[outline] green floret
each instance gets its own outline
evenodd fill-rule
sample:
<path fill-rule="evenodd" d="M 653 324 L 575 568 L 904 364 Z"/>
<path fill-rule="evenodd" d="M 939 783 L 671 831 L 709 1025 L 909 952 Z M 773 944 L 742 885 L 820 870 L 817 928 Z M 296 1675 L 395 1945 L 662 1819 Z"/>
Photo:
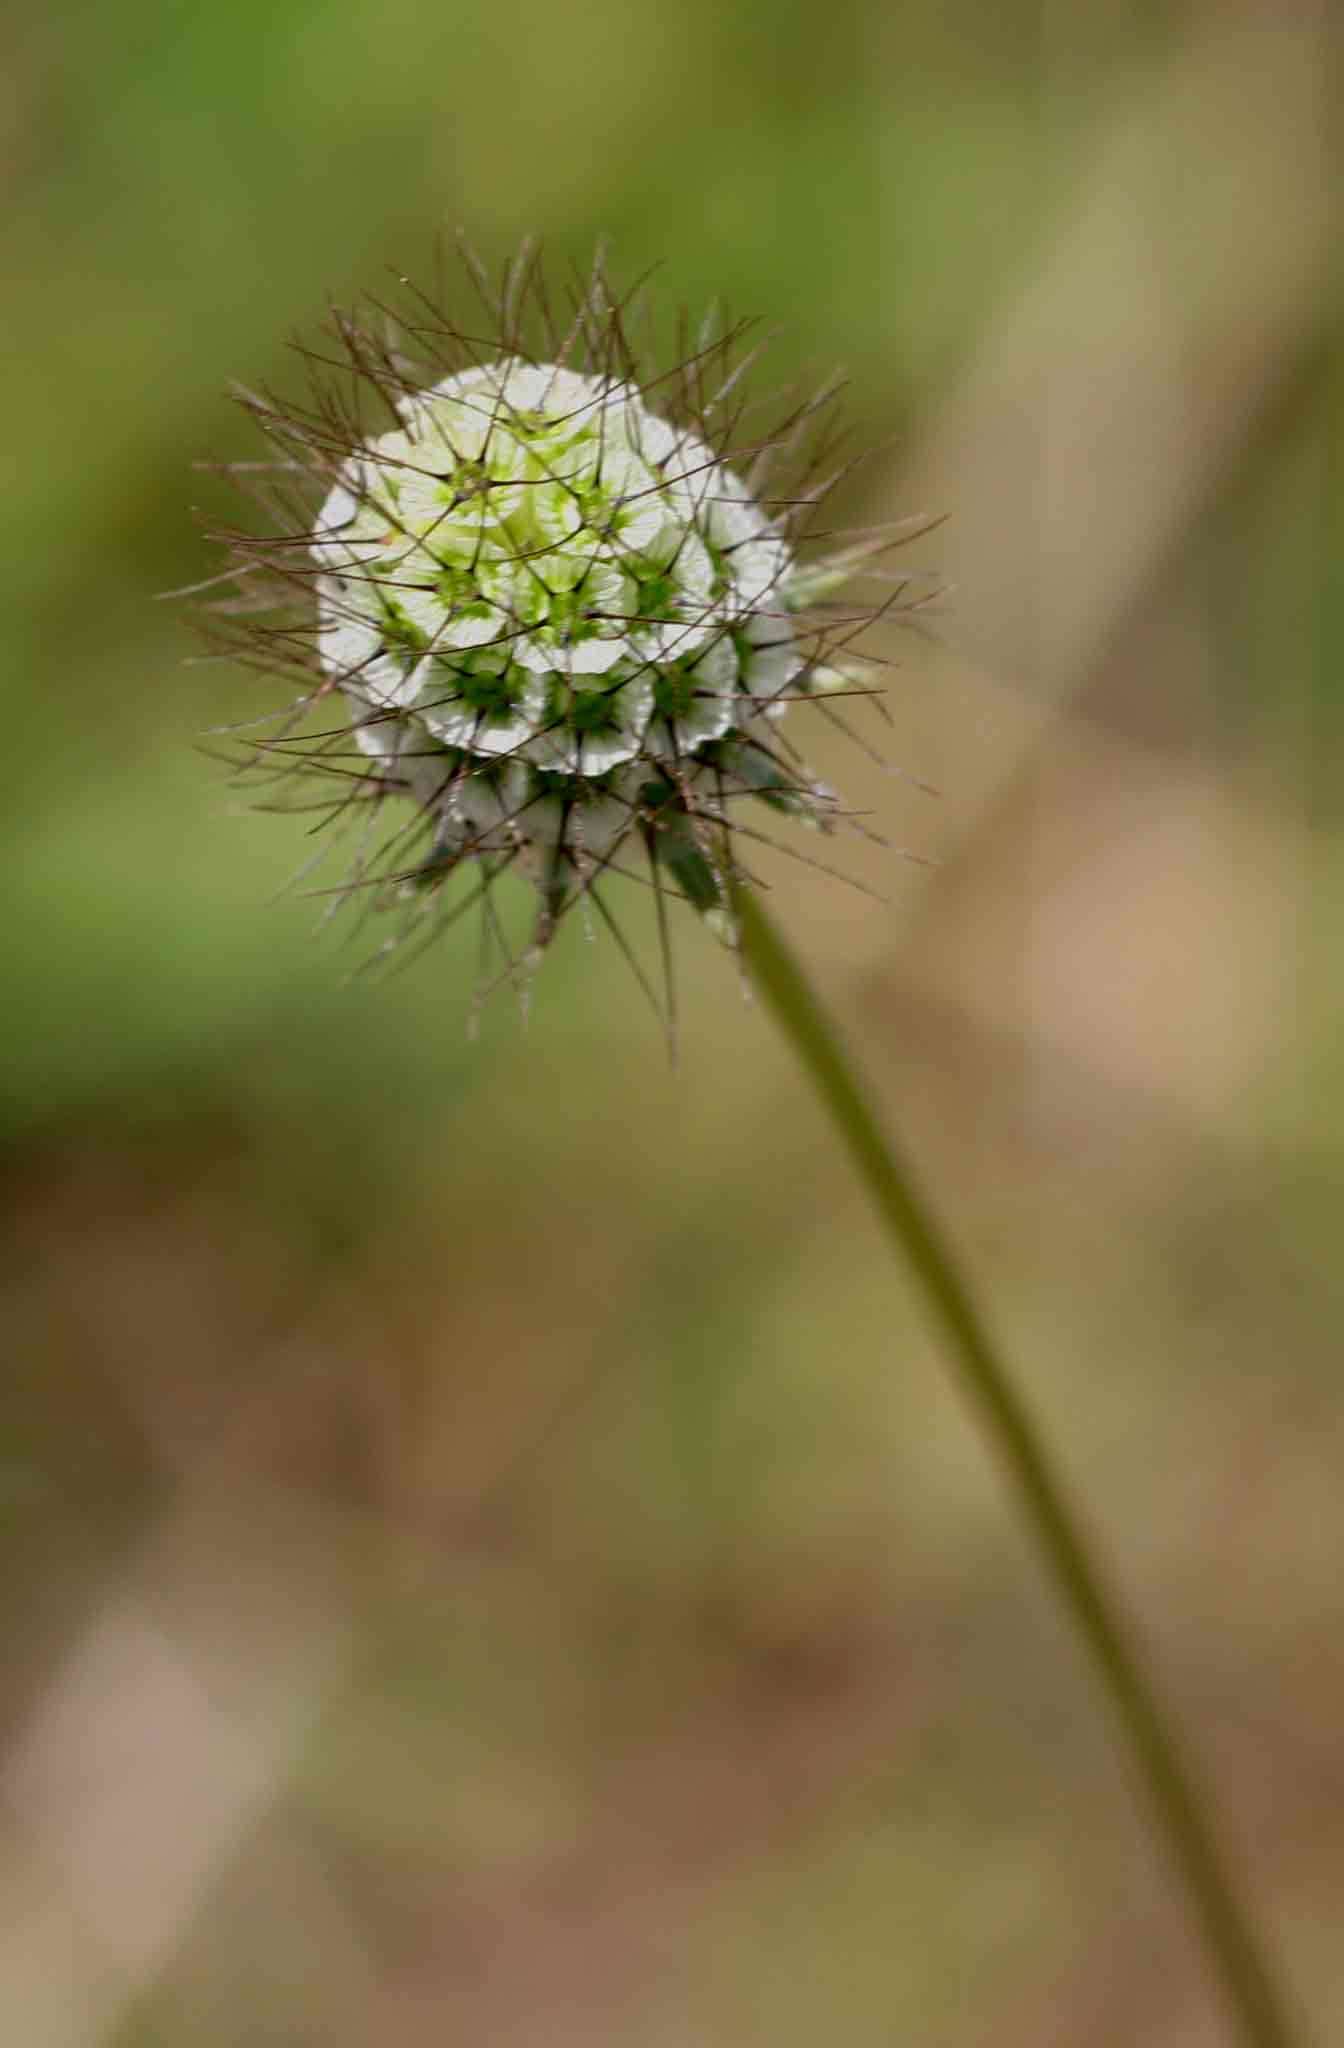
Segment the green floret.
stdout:
<path fill-rule="evenodd" d="M 457 696 L 469 707 L 487 717 L 507 716 L 515 708 L 527 685 L 527 673 L 516 667 L 499 667 L 494 665 L 468 664 L 452 671 Z"/>
<path fill-rule="evenodd" d="M 396 600 L 384 598 L 382 602 L 381 634 L 384 651 L 405 660 L 418 659 L 428 647 L 428 636 L 407 615 Z"/>
<path fill-rule="evenodd" d="M 590 737 L 620 729 L 617 707 L 620 689 L 611 685 L 593 690 L 577 689 L 562 680 L 552 686 L 547 705 L 547 723 L 563 727 L 577 735 Z"/>
<path fill-rule="evenodd" d="M 658 671 L 654 677 L 653 696 L 655 713 L 665 719 L 676 720 L 688 718 L 694 712 L 700 688 L 700 680 L 693 669 L 680 665 Z"/>

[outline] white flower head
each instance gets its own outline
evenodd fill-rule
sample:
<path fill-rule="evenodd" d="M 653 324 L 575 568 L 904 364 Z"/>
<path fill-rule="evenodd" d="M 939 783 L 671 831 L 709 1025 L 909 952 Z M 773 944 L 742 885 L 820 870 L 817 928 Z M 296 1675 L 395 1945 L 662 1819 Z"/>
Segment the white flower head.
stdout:
<path fill-rule="evenodd" d="M 282 455 L 270 499 L 279 532 L 236 540 L 240 594 L 224 609 L 223 637 L 258 666 L 302 679 L 291 732 L 259 744 L 253 765 L 317 780 L 334 813 L 387 815 L 384 852 L 363 855 L 352 886 L 408 908 L 411 927 L 465 868 L 486 888 L 512 868 L 540 895 L 531 952 L 547 940 L 563 912 L 588 897 L 610 918 L 600 891 L 611 873 L 635 873 L 726 927 L 745 799 L 830 831 L 841 817 L 836 797 L 810 774 L 787 733 L 785 712 L 801 698 L 867 693 L 853 638 L 877 607 L 835 597 L 891 542 L 879 534 L 821 554 L 808 540 L 807 521 L 828 487 L 818 440 L 833 393 L 793 407 L 777 430 L 763 429 L 745 394 L 743 328 L 712 326 L 672 372 L 645 374 L 630 341 L 630 308 L 610 291 L 601 261 L 563 326 L 528 251 L 493 292 L 471 264 L 500 339 L 493 349 L 417 304 L 400 340 L 389 340 L 386 316 L 337 315 L 334 332 L 349 368 L 305 408 L 251 396 L 245 401 Z"/>

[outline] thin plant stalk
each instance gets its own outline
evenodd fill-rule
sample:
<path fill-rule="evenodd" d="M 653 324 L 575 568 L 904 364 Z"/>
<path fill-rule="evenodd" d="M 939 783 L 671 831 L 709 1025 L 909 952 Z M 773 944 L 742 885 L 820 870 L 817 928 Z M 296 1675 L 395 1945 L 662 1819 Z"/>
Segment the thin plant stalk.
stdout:
<path fill-rule="evenodd" d="M 1156 1825 L 1183 1880 L 1214 1971 L 1242 2040 L 1252 2048 L 1290 2048 L 1295 2038 L 1285 2006 L 1212 1833 L 1204 1805 L 1125 1622 L 1031 1418 L 984 1322 L 968 1282 L 907 1165 L 883 1129 L 852 1062 L 797 961 L 754 891 L 740 885 L 733 891 L 742 955 L 750 980 L 798 1057 L 866 1186 L 892 1246 L 908 1262 L 944 1335 L 964 1393 L 1003 1463 L 1062 1600 L 1094 1661 L 1150 1798 Z"/>

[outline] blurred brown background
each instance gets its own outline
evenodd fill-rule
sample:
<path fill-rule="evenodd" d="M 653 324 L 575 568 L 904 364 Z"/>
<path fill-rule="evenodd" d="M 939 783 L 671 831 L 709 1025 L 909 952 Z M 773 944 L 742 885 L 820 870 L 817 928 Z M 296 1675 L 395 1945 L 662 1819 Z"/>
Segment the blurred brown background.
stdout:
<path fill-rule="evenodd" d="M 0 1482 L 5 1636 L 0 1698 L 0 2013 L 15 2048 L 393 2048 L 430 2041 L 535 2048 L 1213 2047 L 1223 2027 L 1171 1881 L 1081 1662 L 912 1298 L 788 1061 L 705 934 L 680 932 L 684 1050 L 676 1073 L 621 959 L 571 922 L 538 981 L 529 1029 L 502 1000 L 469 1045 L 470 936 L 387 981 L 348 980 L 360 948 L 310 939 L 318 905 L 278 892 L 307 850 L 297 826 L 244 813 L 195 736 L 265 702 L 240 675 L 183 662 L 191 631 L 154 593 L 211 571 L 189 507 L 219 508 L 193 461 L 258 453 L 223 387 L 295 376 L 285 337 L 392 266 L 427 276 L 434 229 L 461 222 L 496 260 L 528 229 L 581 260 L 608 231 L 615 268 L 696 309 L 721 291 L 780 330 L 773 373 L 845 360 L 859 433 L 883 450 L 849 492 L 854 520 L 950 511 L 919 559 L 954 584 L 933 638 L 893 637 L 887 774 L 818 723 L 812 756 L 923 868 L 861 847 L 841 855 L 887 904 L 777 862 L 774 897 L 923 1168 L 1143 1627 L 1316 2040 L 1344 2036 L 1341 1273 L 1344 747 L 1337 17 L 1321 4 L 800 0 L 240 0 L 232 8 L 71 0 L 3 28 L 7 640 Z"/>

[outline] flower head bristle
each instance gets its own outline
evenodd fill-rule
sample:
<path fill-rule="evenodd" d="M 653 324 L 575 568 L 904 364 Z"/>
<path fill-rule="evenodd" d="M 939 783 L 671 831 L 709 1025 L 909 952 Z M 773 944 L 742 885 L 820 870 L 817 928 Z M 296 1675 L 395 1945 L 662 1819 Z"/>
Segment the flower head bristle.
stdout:
<path fill-rule="evenodd" d="M 801 698 L 870 692 L 855 633 L 894 602 L 833 605 L 834 596 L 904 534 L 875 534 L 818 554 L 808 545 L 808 522 L 833 484 L 832 389 L 790 404 L 767 426 L 744 376 L 756 353 L 746 324 L 706 326 L 670 371 L 646 372 L 633 340 L 644 302 L 612 294 L 601 258 L 559 307 L 531 250 L 524 250 L 495 289 L 469 251 L 465 258 L 494 331 L 486 338 L 463 330 L 405 281 L 406 303 L 333 314 L 324 346 L 304 350 L 310 385 L 302 403 L 240 393 L 280 459 L 233 472 L 268 509 L 271 533 L 228 532 L 237 589 L 211 609 L 216 634 L 234 655 L 299 687 L 277 734 L 248 747 L 248 769 L 312 789 L 321 814 L 366 824 L 346 894 L 404 909 L 396 940 L 457 912 L 446 885 L 467 867 L 490 917 L 492 883 L 510 869 L 529 877 L 539 897 L 529 952 L 543 948 L 567 910 L 589 898 L 610 921 L 596 885 L 607 873 L 641 872 L 663 898 L 681 896 L 731 938 L 730 884 L 740 878 L 741 799 L 830 832 L 843 813 L 781 729 L 786 707 Z"/>

